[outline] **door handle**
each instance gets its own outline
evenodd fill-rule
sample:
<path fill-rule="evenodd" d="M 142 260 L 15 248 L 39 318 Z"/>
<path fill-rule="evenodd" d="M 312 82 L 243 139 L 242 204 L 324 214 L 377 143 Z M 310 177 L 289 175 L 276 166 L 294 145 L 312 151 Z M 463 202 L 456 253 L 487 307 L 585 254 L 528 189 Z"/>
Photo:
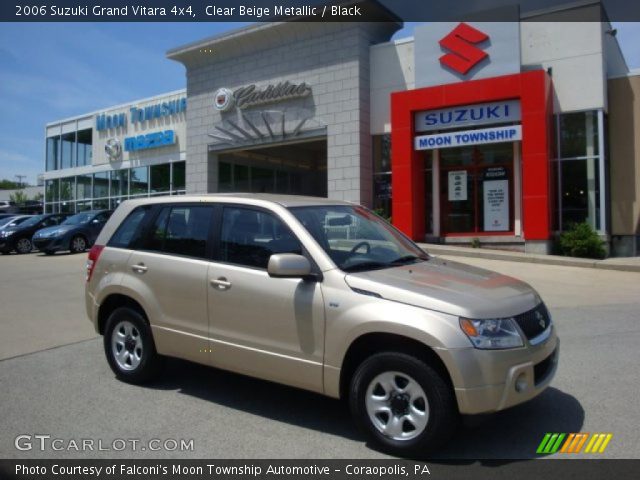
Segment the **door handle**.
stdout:
<path fill-rule="evenodd" d="M 141 263 L 133 265 L 132 264 L 131 269 L 135 272 L 141 274 L 142 274 L 146 273 L 148 269 L 144 264 L 145 263 Z"/>
<path fill-rule="evenodd" d="M 225 277 L 220 277 L 217 279 L 211 279 L 210 282 L 212 286 L 220 290 L 227 290 L 231 288 L 232 284 L 232 283 L 228 281 Z"/>

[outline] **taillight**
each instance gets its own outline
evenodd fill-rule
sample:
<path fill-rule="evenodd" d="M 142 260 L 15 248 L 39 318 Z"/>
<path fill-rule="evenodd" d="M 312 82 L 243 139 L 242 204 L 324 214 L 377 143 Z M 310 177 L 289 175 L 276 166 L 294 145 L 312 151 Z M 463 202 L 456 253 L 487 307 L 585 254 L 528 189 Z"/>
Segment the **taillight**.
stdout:
<path fill-rule="evenodd" d="M 90 250 L 88 254 L 88 258 L 86 264 L 86 282 L 89 282 L 91 278 L 99 257 L 101 253 L 104 248 L 104 245 L 94 245 Z"/>

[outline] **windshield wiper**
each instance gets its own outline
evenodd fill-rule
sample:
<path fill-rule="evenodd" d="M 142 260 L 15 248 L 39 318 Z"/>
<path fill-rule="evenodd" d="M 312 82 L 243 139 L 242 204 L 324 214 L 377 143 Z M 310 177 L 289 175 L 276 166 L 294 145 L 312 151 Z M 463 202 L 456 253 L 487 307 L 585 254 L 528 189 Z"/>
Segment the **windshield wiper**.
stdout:
<path fill-rule="evenodd" d="M 382 262 L 372 261 L 363 262 L 344 267 L 340 268 L 346 272 L 354 272 L 366 270 L 371 270 L 375 269 L 386 268 L 390 266 L 390 264 Z"/>
<path fill-rule="evenodd" d="M 390 262 L 389 261 L 389 265 L 402 265 L 416 262 L 417 260 L 421 260 L 426 261 L 427 259 L 423 257 L 421 257 L 414 255 L 406 255 L 404 256 L 398 257 L 398 258 Z"/>

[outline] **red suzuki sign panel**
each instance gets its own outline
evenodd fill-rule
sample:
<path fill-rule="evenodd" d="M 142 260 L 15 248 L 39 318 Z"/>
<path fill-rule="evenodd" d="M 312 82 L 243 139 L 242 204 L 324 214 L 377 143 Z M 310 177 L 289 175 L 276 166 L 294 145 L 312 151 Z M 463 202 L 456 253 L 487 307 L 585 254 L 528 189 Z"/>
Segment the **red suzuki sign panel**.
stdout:
<path fill-rule="evenodd" d="M 521 71 L 520 48 L 520 22 L 446 22 L 444 23 L 429 23 L 417 26 L 414 30 L 415 80 L 416 88 L 435 86 L 517 73 Z"/>

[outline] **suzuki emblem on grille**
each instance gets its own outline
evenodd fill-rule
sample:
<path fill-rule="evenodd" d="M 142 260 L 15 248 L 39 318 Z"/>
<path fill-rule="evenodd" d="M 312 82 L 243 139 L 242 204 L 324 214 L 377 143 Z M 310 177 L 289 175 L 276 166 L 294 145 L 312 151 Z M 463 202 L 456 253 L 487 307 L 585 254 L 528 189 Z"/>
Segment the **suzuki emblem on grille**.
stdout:
<path fill-rule="evenodd" d="M 444 55 L 439 58 L 441 64 L 465 76 L 474 66 L 489 56 L 486 52 L 474 45 L 490 39 L 488 35 L 465 23 L 460 23 L 457 27 L 439 41 L 439 43 L 442 48 L 451 52 Z"/>

